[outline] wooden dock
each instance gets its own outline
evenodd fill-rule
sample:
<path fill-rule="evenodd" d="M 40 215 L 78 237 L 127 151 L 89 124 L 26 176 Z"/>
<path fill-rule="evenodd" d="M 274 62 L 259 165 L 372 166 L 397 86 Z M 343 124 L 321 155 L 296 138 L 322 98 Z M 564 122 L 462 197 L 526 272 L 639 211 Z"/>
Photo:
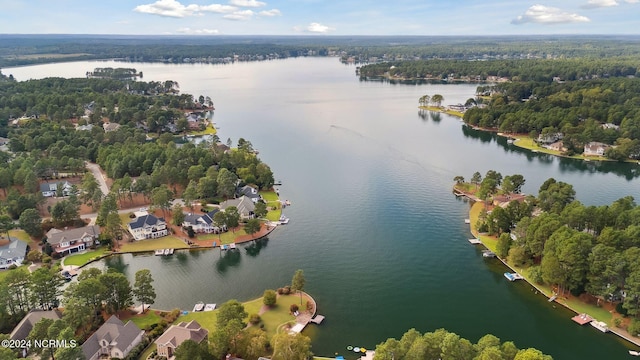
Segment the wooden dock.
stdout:
<path fill-rule="evenodd" d="M 482 244 L 482 243 L 479 239 L 475 238 L 471 238 L 473 239 L 468 239 L 468 240 L 471 244 L 476 245 Z"/>
<path fill-rule="evenodd" d="M 464 219 L 464 223 L 466 224 L 470 224 L 471 222 L 471 220 L 469 219 Z"/>
<path fill-rule="evenodd" d="M 572 320 L 580 325 L 584 325 L 593 321 L 593 318 L 587 314 L 586 313 L 582 313 L 572 317 Z"/>

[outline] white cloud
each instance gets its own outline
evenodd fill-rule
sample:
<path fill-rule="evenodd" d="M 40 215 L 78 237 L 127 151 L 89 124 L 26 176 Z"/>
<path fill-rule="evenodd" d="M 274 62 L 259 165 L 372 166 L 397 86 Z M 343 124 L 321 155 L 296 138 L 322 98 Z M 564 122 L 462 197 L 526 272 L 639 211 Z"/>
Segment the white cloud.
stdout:
<path fill-rule="evenodd" d="M 254 0 L 231 0 L 228 2 L 232 5 L 242 7 L 261 7 L 266 5 L 266 3 L 260 1 Z"/>
<path fill-rule="evenodd" d="M 263 16 L 269 17 L 280 16 L 282 15 L 279 9 L 272 9 L 270 10 L 265 10 L 258 13 L 258 15 Z"/>
<path fill-rule="evenodd" d="M 524 14 L 519 16 L 511 21 L 512 24 L 538 23 L 547 25 L 560 24 L 585 22 L 589 22 L 590 19 L 579 14 L 566 12 L 558 8 L 541 5 L 537 4 L 530 7 Z"/>
<path fill-rule="evenodd" d="M 236 10 L 239 8 L 230 5 L 212 4 L 203 6 L 195 4 L 184 5 L 176 0 L 158 0 L 154 3 L 150 4 L 140 5 L 134 8 L 134 11 L 143 13 L 168 17 L 182 18 L 188 16 L 202 15 L 203 12 L 224 13 L 228 13 Z"/>
<path fill-rule="evenodd" d="M 219 30 L 215 29 L 193 29 L 186 27 L 185 28 L 181 28 L 177 30 L 178 33 L 185 34 L 206 35 L 214 35 L 219 34 Z"/>
<path fill-rule="evenodd" d="M 255 13 L 251 10 L 242 10 L 240 11 L 236 11 L 231 14 L 224 15 L 223 17 L 226 19 L 230 20 L 239 21 L 248 20 L 252 18 Z"/>
<path fill-rule="evenodd" d="M 336 30 L 335 29 L 319 23 L 313 22 L 314 23 L 310 23 L 307 27 L 295 26 L 293 29 L 294 31 L 299 32 L 322 33 L 326 33 L 332 31 Z"/>
<path fill-rule="evenodd" d="M 625 2 L 631 4 L 635 4 L 640 2 L 640 0 L 625 0 Z"/>
<path fill-rule="evenodd" d="M 610 7 L 618 6 L 619 4 L 617 0 L 589 0 L 588 3 L 582 6 L 584 8 L 591 9 L 595 8 Z"/>

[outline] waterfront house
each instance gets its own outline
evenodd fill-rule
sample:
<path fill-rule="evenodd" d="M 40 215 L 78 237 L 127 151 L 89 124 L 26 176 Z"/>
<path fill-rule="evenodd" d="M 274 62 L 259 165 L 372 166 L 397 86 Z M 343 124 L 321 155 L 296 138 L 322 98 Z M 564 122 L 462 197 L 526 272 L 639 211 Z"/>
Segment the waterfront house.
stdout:
<path fill-rule="evenodd" d="M 607 148 L 611 147 L 611 146 L 603 143 L 597 142 L 588 142 L 584 147 L 584 151 L 583 155 L 586 156 L 603 156 Z"/>
<path fill-rule="evenodd" d="M 58 189 L 61 188 L 61 196 L 69 196 L 71 192 L 72 186 L 67 180 L 63 182 L 54 182 L 42 183 L 40 186 L 40 191 L 44 197 L 56 197 L 58 194 Z"/>
<path fill-rule="evenodd" d="M 141 342 L 144 332 L 133 322 L 129 321 L 125 324 L 113 314 L 103 325 L 82 344 L 82 350 L 87 360 L 96 360 L 100 358 L 117 358 L 122 359 L 126 358 L 132 349 Z"/>
<path fill-rule="evenodd" d="M 144 212 L 134 220 L 128 224 L 128 230 L 133 236 L 135 240 L 151 239 L 166 236 L 168 235 L 167 225 L 163 218 L 159 218 L 151 214 Z"/>
<path fill-rule="evenodd" d="M 114 123 L 108 122 L 103 124 L 103 128 L 105 132 L 109 132 L 118 130 L 120 127 L 121 126 L 117 123 Z"/>
<path fill-rule="evenodd" d="M 88 249 L 90 246 L 99 244 L 98 239 L 100 232 L 100 228 L 95 225 L 66 230 L 61 230 L 53 228 L 46 233 L 47 240 L 54 252 L 63 255 L 79 252 Z"/>
<path fill-rule="evenodd" d="M 9 238 L 9 243 L 6 244 L 0 247 L 0 269 L 7 269 L 13 265 L 20 266 L 23 262 L 25 258 L 27 249 L 27 245 L 26 243 L 15 238 Z"/>
<path fill-rule="evenodd" d="M 223 230 L 218 227 L 214 225 L 213 220 L 215 213 L 219 212 L 219 209 L 215 209 L 203 215 L 191 213 L 185 214 L 185 219 L 183 222 L 183 227 L 191 227 L 195 233 L 218 233 Z"/>
<path fill-rule="evenodd" d="M 197 321 L 193 320 L 189 322 L 182 322 L 177 325 L 173 325 L 168 329 L 157 339 L 155 341 L 158 356 L 162 356 L 170 360 L 174 359 L 174 355 L 175 349 L 185 341 L 190 340 L 200 344 L 208 335 L 208 330 L 204 329 Z"/>
<path fill-rule="evenodd" d="M 238 210 L 238 212 L 242 219 L 250 219 L 254 217 L 255 203 L 248 197 L 244 195 L 236 199 L 227 200 L 221 203 L 220 206 L 221 209 L 224 210 L 231 206 L 235 206 Z"/>
<path fill-rule="evenodd" d="M 555 132 L 557 133 L 551 133 L 543 135 L 544 134 L 540 134 L 537 139 L 537 142 L 541 144 L 550 144 L 558 141 L 563 139 L 564 135 L 560 132 Z"/>
<path fill-rule="evenodd" d="M 22 340 L 26 339 L 36 323 L 43 319 L 47 319 L 58 320 L 62 318 L 61 312 L 56 309 L 47 311 L 41 310 L 33 310 L 26 314 L 25 316 L 12 331 L 10 335 L 10 340 Z"/>
<path fill-rule="evenodd" d="M 563 145 L 563 141 L 561 140 L 559 141 L 557 141 L 546 146 L 545 147 L 551 150 L 562 152 L 566 151 L 567 150 Z"/>
<path fill-rule="evenodd" d="M 246 196 L 250 199 L 255 203 L 257 203 L 262 198 L 259 194 L 257 189 L 251 186 L 247 185 L 246 185 L 242 187 L 238 187 L 236 190 L 236 197 Z"/>

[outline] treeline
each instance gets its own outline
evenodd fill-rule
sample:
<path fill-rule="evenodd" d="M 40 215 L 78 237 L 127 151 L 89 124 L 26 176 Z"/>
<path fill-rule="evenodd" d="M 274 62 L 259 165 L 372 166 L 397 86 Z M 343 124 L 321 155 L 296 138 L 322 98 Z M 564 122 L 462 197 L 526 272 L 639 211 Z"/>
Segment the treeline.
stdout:
<path fill-rule="evenodd" d="M 494 91 L 487 108 L 471 108 L 464 114 L 464 121 L 470 125 L 512 133 L 528 133 L 535 137 L 541 134 L 562 133 L 564 146 L 568 155 L 583 153 L 584 144 L 595 141 L 619 147 L 609 149 L 605 155 L 616 160 L 640 157 L 640 113 L 637 108 L 640 102 L 640 78 L 611 78 L 583 81 L 572 81 L 559 83 L 535 82 L 516 82 L 499 84 L 490 88 L 480 87 L 478 92 Z M 603 124 L 615 125 L 604 128 Z"/>
<path fill-rule="evenodd" d="M 470 77 L 474 81 L 484 81 L 491 76 L 508 78 L 513 81 L 524 81 L 551 82 L 555 78 L 566 80 L 590 79 L 596 77 L 609 77 L 640 76 L 640 62 L 637 58 L 625 57 L 612 58 L 526 59 L 493 60 L 485 61 L 451 60 L 442 60 L 438 59 L 414 61 L 396 61 L 366 65 L 360 68 L 360 74 L 361 78 L 387 76 L 409 79 L 445 79 L 449 78 L 460 79 L 464 77 Z"/>
<path fill-rule="evenodd" d="M 478 193 L 485 192 L 479 196 L 487 199 L 487 206 L 481 211 L 476 229 L 498 236 L 497 254 L 520 267 L 529 267 L 528 271 L 532 279 L 541 284 L 557 285 L 560 295 L 568 291 L 577 296 L 585 292 L 602 300 L 616 303 L 619 314 L 634 316 L 627 330 L 634 335 L 640 334 L 640 208 L 630 195 L 603 206 L 586 206 L 575 199 L 575 192 L 572 185 L 550 178 L 541 185 L 537 197 L 529 196 L 510 201 L 515 192 L 508 190 L 514 187 L 504 180 L 516 177 L 503 177 L 495 171 L 489 171 L 484 179 L 476 172 L 466 189 Z M 461 185 L 464 179 L 456 179 Z"/>
<path fill-rule="evenodd" d="M 414 329 L 409 329 L 400 340 L 391 338 L 376 346 L 374 360 L 414 359 L 433 360 L 461 360 L 484 359 L 519 360 L 552 360 L 552 357 L 534 348 L 518 349 L 513 342 L 509 341 L 502 343 L 500 339 L 490 334 L 481 337 L 476 344 L 444 329 L 440 329 L 422 334 Z"/>

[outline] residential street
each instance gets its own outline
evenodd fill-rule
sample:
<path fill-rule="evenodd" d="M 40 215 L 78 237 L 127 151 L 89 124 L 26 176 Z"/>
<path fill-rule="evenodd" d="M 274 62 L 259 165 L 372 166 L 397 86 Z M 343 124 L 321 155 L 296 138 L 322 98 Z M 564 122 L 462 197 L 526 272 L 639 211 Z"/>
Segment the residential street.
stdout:
<path fill-rule="evenodd" d="M 103 194 L 106 195 L 109 193 L 109 188 L 107 185 L 106 180 L 102 173 L 99 165 L 94 163 L 86 162 L 85 161 L 85 165 L 87 169 L 91 171 L 98 182 L 100 186 L 100 188 Z"/>

